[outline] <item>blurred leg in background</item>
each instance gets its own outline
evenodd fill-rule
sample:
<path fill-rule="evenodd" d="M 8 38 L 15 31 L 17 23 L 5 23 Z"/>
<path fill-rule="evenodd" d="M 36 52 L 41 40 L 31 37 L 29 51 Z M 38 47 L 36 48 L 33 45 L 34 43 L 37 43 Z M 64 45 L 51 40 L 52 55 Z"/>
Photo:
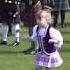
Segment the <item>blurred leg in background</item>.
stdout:
<path fill-rule="evenodd" d="M 1 44 L 2 44 L 6 45 L 7 43 L 7 39 L 9 27 L 8 25 L 3 23 L 2 26 L 2 39 Z"/>
<path fill-rule="evenodd" d="M 61 27 L 63 27 L 61 28 L 66 27 L 65 18 L 65 11 L 61 10 Z"/>
<path fill-rule="evenodd" d="M 53 27 L 57 27 L 58 21 L 59 11 L 54 11 L 54 18 Z"/>

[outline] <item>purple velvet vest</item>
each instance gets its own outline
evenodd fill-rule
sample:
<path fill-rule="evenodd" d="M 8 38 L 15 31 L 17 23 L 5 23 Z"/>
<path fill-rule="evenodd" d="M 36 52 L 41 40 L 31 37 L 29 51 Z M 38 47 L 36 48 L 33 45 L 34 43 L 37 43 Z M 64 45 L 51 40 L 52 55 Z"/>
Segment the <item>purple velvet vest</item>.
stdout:
<path fill-rule="evenodd" d="M 50 43 L 48 42 L 50 38 L 51 39 L 49 31 L 51 27 L 50 25 L 47 30 L 46 36 L 43 38 L 43 44 L 44 50 L 48 53 L 52 53 L 56 51 L 56 49 L 54 45 L 54 43 Z M 39 50 L 40 52 L 42 48 L 39 48 Z M 37 28 L 37 32 L 38 30 L 40 28 Z"/>

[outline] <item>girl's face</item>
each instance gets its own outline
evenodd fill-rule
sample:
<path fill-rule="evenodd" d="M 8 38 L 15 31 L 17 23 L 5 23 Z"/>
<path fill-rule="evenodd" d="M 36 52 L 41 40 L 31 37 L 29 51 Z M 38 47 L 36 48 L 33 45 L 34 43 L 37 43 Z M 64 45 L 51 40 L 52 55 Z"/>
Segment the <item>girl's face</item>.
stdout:
<path fill-rule="evenodd" d="M 41 26 L 45 27 L 50 23 L 51 23 L 52 20 L 51 13 L 46 11 L 44 11 L 42 12 L 36 16 L 37 24 Z"/>

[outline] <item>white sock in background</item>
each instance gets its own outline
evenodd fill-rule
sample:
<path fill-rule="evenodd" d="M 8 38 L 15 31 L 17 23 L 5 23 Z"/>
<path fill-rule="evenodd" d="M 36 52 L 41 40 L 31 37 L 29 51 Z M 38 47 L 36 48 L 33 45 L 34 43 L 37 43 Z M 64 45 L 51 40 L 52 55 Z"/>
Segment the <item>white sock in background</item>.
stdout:
<path fill-rule="evenodd" d="M 19 24 L 15 24 L 14 27 L 14 33 L 15 41 L 18 42 L 19 42 L 19 32 L 20 28 Z"/>
<path fill-rule="evenodd" d="M 2 26 L 2 39 L 3 41 L 7 41 L 7 37 L 9 28 L 8 25 L 4 24 Z"/>

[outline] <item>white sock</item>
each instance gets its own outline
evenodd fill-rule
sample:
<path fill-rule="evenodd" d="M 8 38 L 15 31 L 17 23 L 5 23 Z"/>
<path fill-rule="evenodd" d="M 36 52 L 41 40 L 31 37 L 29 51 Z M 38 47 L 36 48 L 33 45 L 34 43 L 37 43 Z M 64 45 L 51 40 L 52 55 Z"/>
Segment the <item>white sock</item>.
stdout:
<path fill-rule="evenodd" d="M 14 27 L 14 33 L 15 41 L 18 42 L 19 42 L 19 31 L 20 29 L 19 24 L 15 24 Z"/>
<path fill-rule="evenodd" d="M 19 32 L 16 32 L 15 35 L 15 41 L 18 42 L 19 42 Z"/>

